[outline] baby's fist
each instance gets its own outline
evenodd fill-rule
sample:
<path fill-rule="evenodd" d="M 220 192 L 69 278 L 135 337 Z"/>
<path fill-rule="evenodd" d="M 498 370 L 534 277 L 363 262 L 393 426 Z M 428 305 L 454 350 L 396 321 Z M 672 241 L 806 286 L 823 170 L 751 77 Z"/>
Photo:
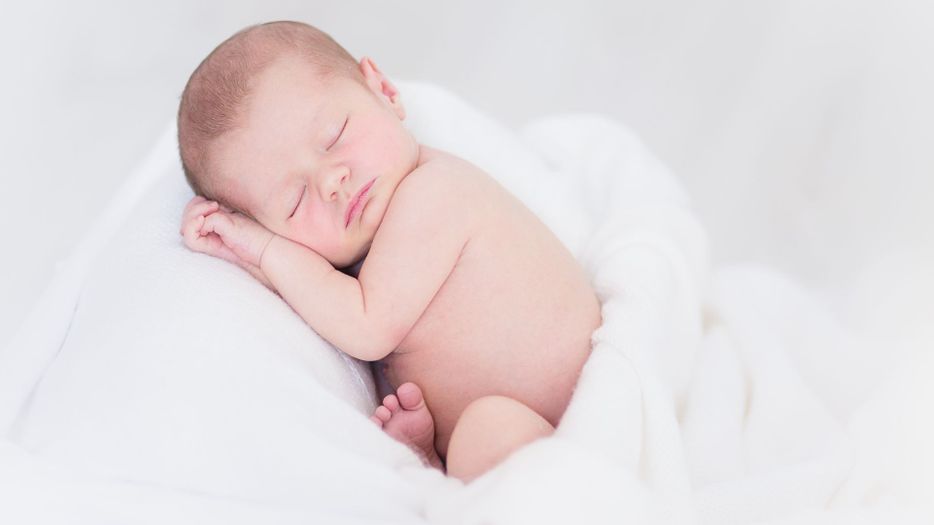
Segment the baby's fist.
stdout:
<path fill-rule="evenodd" d="M 254 220 L 240 213 L 221 209 L 217 209 L 205 216 L 199 230 L 199 235 L 210 237 L 213 233 L 220 239 L 225 247 L 243 262 L 259 268 L 263 253 L 275 234 L 264 227 Z"/>
<path fill-rule="evenodd" d="M 180 233 L 183 237 L 184 243 L 191 250 L 224 259 L 233 263 L 240 263 L 239 258 L 226 246 L 218 235 L 202 235 L 201 229 L 207 216 L 217 211 L 222 207 L 216 202 L 210 201 L 200 196 L 195 196 L 189 202 L 184 209 Z"/>

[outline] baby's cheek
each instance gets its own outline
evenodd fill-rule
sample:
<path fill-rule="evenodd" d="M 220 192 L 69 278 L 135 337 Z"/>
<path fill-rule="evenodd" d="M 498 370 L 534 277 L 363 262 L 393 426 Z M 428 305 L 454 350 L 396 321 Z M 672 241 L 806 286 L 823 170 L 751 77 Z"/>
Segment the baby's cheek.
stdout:
<path fill-rule="evenodd" d="M 299 227 L 294 240 L 308 247 L 323 256 L 330 259 L 332 255 L 337 253 L 341 245 L 341 237 L 334 232 L 334 227 L 329 224 L 329 217 L 313 214 L 308 221 Z"/>

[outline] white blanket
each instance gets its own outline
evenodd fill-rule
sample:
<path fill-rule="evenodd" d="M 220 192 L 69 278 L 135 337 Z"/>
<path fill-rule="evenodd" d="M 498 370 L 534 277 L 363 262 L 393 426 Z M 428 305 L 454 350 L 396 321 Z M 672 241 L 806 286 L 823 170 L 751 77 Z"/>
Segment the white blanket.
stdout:
<path fill-rule="evenodd" d="M 83 418 L 101 406 L 117 407 L 116 398 L 146 398 L 131 386 L 147 373 L 128 365 L 116 370 L 141 375 L 117 380 L 105 369 L 112 353 L 91 364 L 87 348 L 66 351 L 83 288 L 100 252 L 164 176 L 180 177 L 170 130 L 72 258 L 65 262 L 29 321 L 0 356 L 0 428 L 9 440 L 0 444 L 0 523 L 357 523 L 604 523 L 922 522 L 925 485 L 908 484 L 894 465 L 919 459 L 904 454 L 905 421 L 921 411 L 911 403 L 926 397 L 916 388 L 931 362 L 919 358 L 902 373 L 867 384 L 864 375 L 845 359 L 852 342 L 803 289 L 764 268 L 736 267 L 709 272 L 704 234 L 680 186 L 627 130 L 594 115 L 567 115 L 538 120 L 514 136 L 438 89 L 408 84 L 411 128 L 422 141 L 462 155 L 490 172 L 540 216 L 583 262 L 603 303 L 604 324 L 594 335 L 595 347 L 557 435 L 526 447 L 468 486 L 421 467 L 414 455 L 367 424 L 362 391 L 336 380 L 326 389 L 284 391 L 315 402 L 305 408 L 327 416 L 327 427 L 294 427 L 304 434 L 275 443 L 287 452 L 233 448 L 219 436 L 195 454 L 173 435 L 145 441 L 176 414 L 167 409 L 129 429 Z M 292 456 L 315 467 L 290 471 L 284 462 L 249 472 L 251 480 L 235 480 L 241 471 L 224 468 L 217 450 L 251 456 L 255 465 Z M 246 397 L 215 398 L 210 406 L 256 418 L 271 429 L 283 423 L 260 402 L 254 411 Z M 162 220 L 174 228 L 186 196 L 172 189 Z M 167 442 L 175 443 L 156 461 L 137 458 Z M 259 373 L 255 392 L 282 387 Z M 204 376 L 195 395 L 211 397 L 212 377 Z M 81 334 L 91 344 L 107 333 Z M 327 384 L 329 379 L 311 374 L 306 379 Z M 915 426 L 914 437 L 930 431 L 929 427 Z"/>

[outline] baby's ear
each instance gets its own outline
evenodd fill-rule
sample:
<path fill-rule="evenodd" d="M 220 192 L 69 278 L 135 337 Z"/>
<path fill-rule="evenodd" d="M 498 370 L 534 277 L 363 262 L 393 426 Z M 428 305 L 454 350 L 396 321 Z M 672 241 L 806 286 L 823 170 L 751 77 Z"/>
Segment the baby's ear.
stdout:
<path fill-rule="evenodd" d="M 401 120 L 404 120 L 406 115 L 399 91 L 391 81 L 379 70 L 374 62 L 368 57 L 363 57 L 360 61 L 359 68 L 364 77 L 366 83 L 370 90 L 374 92 L 380 100 L 385 101 L 394 111 Z"/>

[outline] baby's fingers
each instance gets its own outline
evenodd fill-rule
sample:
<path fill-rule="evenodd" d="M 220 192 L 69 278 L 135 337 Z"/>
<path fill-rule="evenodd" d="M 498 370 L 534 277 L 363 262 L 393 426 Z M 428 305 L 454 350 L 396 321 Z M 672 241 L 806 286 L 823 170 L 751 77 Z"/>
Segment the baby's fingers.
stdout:
<path fill-rule="evenodd" d="M 205 217 L 201 215 L 183 223 L 180 232 L 184 239 L 185 244 L 190 248 L 199 251 L 200 245 L 199 241 L 202 236 L 201 229 L 204 223 Z"/>
<path fill-rule="evenodd" d="M 233 263 L 238 263 L 239 259 L 230 248 L 226 246 L 220 237 L 215 233 L 209 233 L 199 237 L 196 242 L 198 247 L 194 250 L 216 257 L 226 260 Z"/>
<path fill-rule="evenodd" d="M 222 237 L 230 233 L 233 226 L 233 222 L 228 215 L 222 212 L 218 212 L 206 216 L 200 228 L 200 234 L 205 235 L 212 232 L 216 233 Z"/>
<path fill-rule="evenodd" d="M 185 207 L 184 214 L 188 214 L 192 208 L 201 204 L 205 203 L 209 201 L 203 197 L 199 196 L 193 196 L 188 202 Z"/>
<path fill-rule="evenodd" d="M 205 200 L 197 202 L 192 199 L 187 206 L 183 214 L 183 224 L 193 221 L 202 215 L 207 215 L 217 210 L 219 206 L 217 202 Z"/>

